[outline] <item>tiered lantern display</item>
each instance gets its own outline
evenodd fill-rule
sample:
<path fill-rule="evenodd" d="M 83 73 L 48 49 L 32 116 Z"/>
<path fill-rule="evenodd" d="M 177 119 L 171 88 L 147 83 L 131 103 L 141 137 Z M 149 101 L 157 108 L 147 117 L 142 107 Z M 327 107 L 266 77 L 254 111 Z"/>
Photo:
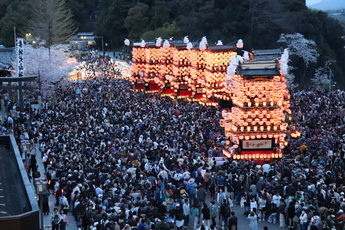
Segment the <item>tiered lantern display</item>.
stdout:
<path fill-rule="evenodd" d="M 204 52 L 197 49 L 194 49 L 190 51 L 191 70 L 190 68 L 190 77 L 188 80 L 188 86 L 191 90 L 192 91 L 192 95 L 189 99 L 192 101 L 200 101 L 204 99 L 205 94 L 203 86 L 205 82 L 205 74 L 204 76 L 205 67 Z"/>
<path fill-rule="evenodd" d="M 225 89 L 225 81 L 227 74 L 227 69 L 233 57 L 236 57 L 236 53 L 234 52 L 235 48 L 234 46 L 225 46 L 221 45 L 217 46 L 211 47 L 207 50 L 204 51 L 205 67 L 205 82 L 204 80 L 203 85 L 205 92 L 206 96 L 206 100 L 205 104 L 208 105 L 217 104 L 213 99 L 213 97 L 219 98 L 223 100 L 231 100 L 231 97 Z"/>
<path fill-rule="evenodd" d="M 173 75 L 173 62 L 172 47 L 168 46 L 170 47 L 164 47 L 160 49 L 160 71 L 158 79 L 156 79 L 156 81 L 162 90 L 162 96 L 173 96 L 176 94 L 175 89 L 171 86 L 171 82 L 170 81 Z"/>
<path fill-rule="evenodd" d="M 160 49 L 153 43 L 148 43 L 146 48 L 145 51 L 145 61 L 146 59 L 145 72 L 144 79 L 146 83 L 147 88 L 146 92 L 150 93 L 157 92 L 159 91 L 159 87 L 157 82 L 155 82 L 160 72 Z"/>
<path fill-rule="evenodd" d="M 225 134 L 235 146 L 239 146 L 241 154 L 239 155 L 234 154 L 232 157 L 236 159 L 262 159 L 281 158 L 282 154 L 280 150 L 284 148 L 287 143 L 285 140 L 287 127 L 288 125 L 285 121 L 285 113 L 290 113 L 289 104 L 290 97 L 286 85 L 285 75 L 280 70 L 279 63 L 275 61 L 247 61 L 239 65 L 239 74 L 234 74 L 231 79 L 233 107 L 228 110 L 223 110 L 223 119 L 220 124 L 225 128 Z"/>
<path fill-rule="evenodd" d="M 175 92 L 177 89 L 177 98 L 181 98 L 190 97 L 192 94 L 192 92 L 188 85 L 188 82 L 190 78 L 190 69 L 191 64 L 190 59 L 190 53 L 192 52 L 186 49 L 186 44 L 184 43 L 176 44 L 175 42 L 174 47 L 170 48 L 172 49 L 173 59 L 173 77 L 172 77 L 170 82 L 172 87 L 176 89 Z"/>
<path fill-rule="evenodd" d="M 142 47 L 141 48 L 139 44 L 135 44 L 137 45 L 133 46 L 132 53 L 133 54 L 132 59 L 132 74 L 130 80 L 133 85 L 135 90 L 144 90 L 145 86 L 145 82 L 144 77 L 146 69 L 146 48 Z"/>

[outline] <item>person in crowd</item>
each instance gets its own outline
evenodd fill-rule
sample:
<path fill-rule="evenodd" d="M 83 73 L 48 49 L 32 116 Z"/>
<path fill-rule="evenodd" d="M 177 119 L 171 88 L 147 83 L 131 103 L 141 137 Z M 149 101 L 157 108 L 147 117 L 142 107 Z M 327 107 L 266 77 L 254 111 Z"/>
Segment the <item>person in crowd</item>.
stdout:
<path fill-rule="evenodd" d="M 60 210 L 61 219 L 60 224 L 60 229 L 58 230 L 65 230 L 67 225 L 69 224 L 68 216 L 67 215 L 64 211 L 65 210 Z"/>
<path fill-rule="evenodd" d="M 230 214 L 230 216 L 227 221 L 228 227 L 229 230 L 237 230 L 238 228 L 237 229 L 238 225 L 238 219 L 236 215 L 235 216 L 235 212 L 231 211 Z"/>
<path fill-rule="evenodd" d="M 249 221 L 249 229 L 252 230 L 258 230 L 258 218 L 254 210 L 251 210 L 247 218 Z"/>
<path fill-rule="evenodd" d="M 57 208 L 54 208 L 54 211 L 51 216 L 52 230 L 59 230 L 61 221 L 62 221 L 62 217 Z"/>

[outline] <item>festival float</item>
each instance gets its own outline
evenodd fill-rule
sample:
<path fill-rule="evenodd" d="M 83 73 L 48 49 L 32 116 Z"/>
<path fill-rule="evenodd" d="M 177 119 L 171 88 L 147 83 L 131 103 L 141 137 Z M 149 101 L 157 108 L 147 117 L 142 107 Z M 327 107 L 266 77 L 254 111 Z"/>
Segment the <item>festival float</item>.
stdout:
<path fill-rule="evenodd" d="M 223 150 L 224 155 L 230 158 L 237 159 L 271 160 L 282 157 L 282 151 L 287 143 L 285 139 L 288 125 L 285 118 L 287 114 L 291 114 L 289 101 L 290 96 L 286 86 L 286 77 L 288 55 L 287 50 L 284 51 L 280 50 L 266 50 L 254 51 L 251 57 L 247 57 L 242 60 L 240 59 L 233 61 L 229 67 L 228 76 L 226 82 L 227 88 L 230 92 L 233 105 L 230 109 L 224 109 L 222 112 L 223 119 L 220 126 L 224 127 L 225 135 L 230 141 L 228 150 Z"/>

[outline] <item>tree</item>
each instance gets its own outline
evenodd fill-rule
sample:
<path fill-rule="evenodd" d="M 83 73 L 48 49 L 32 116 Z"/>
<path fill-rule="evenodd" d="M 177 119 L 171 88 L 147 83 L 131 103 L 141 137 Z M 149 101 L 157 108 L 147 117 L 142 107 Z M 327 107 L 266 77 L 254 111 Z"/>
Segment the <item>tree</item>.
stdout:
<path fill-rule="evenodd" d="M 315 76 L 311 80 L 313 83 L 313 87 L 319 90 L 323 90 L 327 89 L 330 90 L 332 82 L 332 70 L 330 66 L 334 63 L 334 60 L 328 60 L 330 61 L 326 61 L 323 67 L 319 67 L 315 72 Z"/>
<path fill-rule="evenodd" d="M 292 65 L 298 72 L 299 82 L 305 85 L 305 78 L 307 73 L 309 69 L 308 68 L 311 64 L 316 63 L 318 55 L 316 43 L 312 40 L 305 39 L 303 35 L 298 33 L 292 34 L 282 34 L 277 42 L 286 44 L 289 50 L 289 55 L 296 58 L 292 61 Z"/>
<path fill-rule="evenodd" d="M 93 12 L 97 9 L 97 0 L 68 0 L 67 3 L 67 8 L 68 6 L 71 10 L 74 16 L 75 25 L 79 28 L 79 31 L 87 32 L 91 32 L 94 31 L 96 23 L 93 22 L 91 16 Z"/>
<path fill-rule="evenodd" d="M 141 3 L 139 3 L 133 7 L 129 9 L 128 14 L 126 18 L 124 23 L 125 27 L 128 31 L 128 36 L 130 39 L 139 40 L 140 36 L 144 33 L 149 21 L 149 19 L 146 15 L 148 10 L 148 5 Z"/>
<path fill-rule="evenodd" d="M 0 19 L 0 32 L 1 42 L 0 44 L 4 45 L 8 47 L 14 46 L 15 42 L 14 41 L 14 26 L 16 29 L 16 33 L 18 37 L 24 37 L 25 35 L 25 30 L 28 18 L 29 13 L 27 5 L 29 5 L 25 2 L 13 1 L 6 9 L 4 16 Z"/>
<path fill-rule="evenodd" d="M 65 53 L 65 47 L 60 45 L 51 47 L 50 54 L 47 48 L 41 47 L 34 47 L 30 45 L 24 45 L 24 64 L 25 66 L 24 75 L 35 75 L 40 74 L 41 87 L 42 93 L 46 98 L 52 95 L 54 91 L 53 82 L 56 82 L 62 79 L 68 79 L 68 74 L 73 68 L 75 64 L 70 64 L 65 61 L 69 58 L 68 53 Z M 12 66 L 16 67 L 16 61 L 14 61 Z M 32 83 L 37 86 L 38 82 Z"/>
<path fill-rule="evenodd" d="M 68 9 L 64 0 L 33 0 L 32 9 L 32 17 L 29 21 L 30 32 L 33 36 L 42 41 L 43 46 L 49 50 L 52 46 L 66 43 L 68 39 L 71 35 L 75 34 L 77 30 L 74 25 L 73 15 L 70 9 Z"/>
<path fill-rule="evenodd" d="M 123 42 L 124 38 L 128 36 L 128 31 L 125 27 L 125 20 L 128 14 L 128 10 L 133 6 L 132 0 L 101 0 L 99 4 L 100 15 L 98 19 L 97 25 L 97 34 L 103 35 L 105 39 L 110 41 L 112 47 L 123 47 Z"/>

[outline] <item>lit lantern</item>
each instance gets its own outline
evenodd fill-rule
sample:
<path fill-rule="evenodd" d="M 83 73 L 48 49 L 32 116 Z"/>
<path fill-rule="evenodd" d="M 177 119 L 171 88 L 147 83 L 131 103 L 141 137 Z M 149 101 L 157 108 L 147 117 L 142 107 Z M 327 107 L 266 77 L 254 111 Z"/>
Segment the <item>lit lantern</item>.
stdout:
<path fill-rule="evenodd" d="M 255 139 L 255 135 L 251 135 L 250 137 L 251 139 Z"/>
<path fill-rule="evenodd" d="M 249 136 L 245 136 L 245 140 L 249 140 L 251 138 Z"/>

